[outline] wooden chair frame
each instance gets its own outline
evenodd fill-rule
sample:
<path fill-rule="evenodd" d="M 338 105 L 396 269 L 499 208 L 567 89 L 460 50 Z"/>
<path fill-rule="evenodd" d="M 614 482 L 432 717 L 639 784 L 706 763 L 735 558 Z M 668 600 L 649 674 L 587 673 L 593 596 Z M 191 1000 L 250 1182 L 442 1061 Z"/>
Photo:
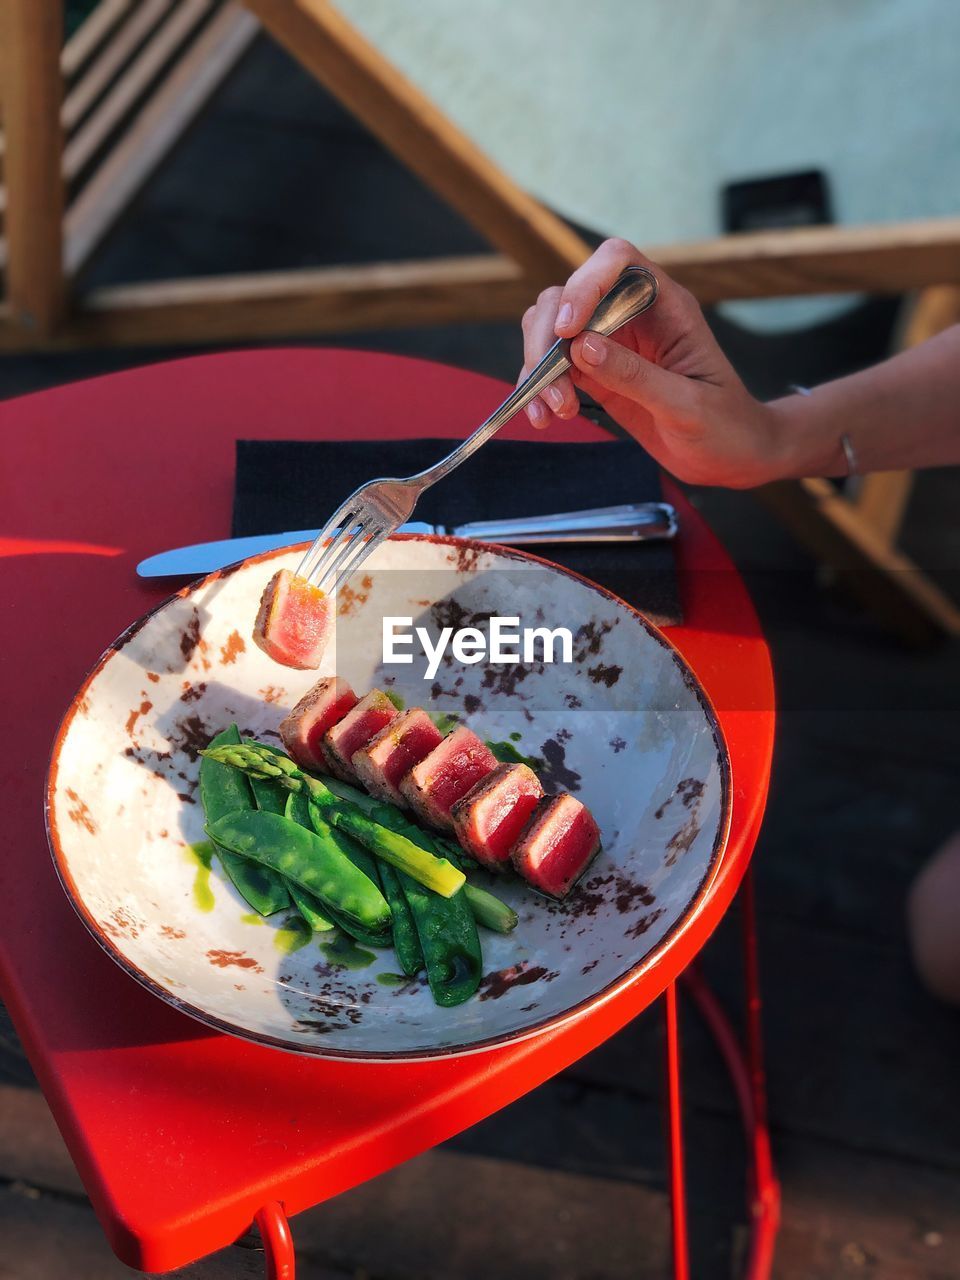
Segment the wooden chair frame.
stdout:
<path fill-rule="evenodd" d="M 0 99 L 2 103 L 5 241 L 0 241 L 0 265 L 6 267 L 6 297 L 0 304 L 0 352 L 89 346 L 212 343 L 464 321 L 516 319 L 540 288 L 561 280 L 588 255 L 588 246 L 568 225 L 516 185 L 326 0 L 161 0 L 104 0 L 64 46 L 62 40 L 62 0 L 0 0 Z M 472 256 L 118 285 L 77 293 L 71 284 L 135 195 L 262 29 L 279 42 L 401 161 L 486 238 L 494 252 Z M 960 318 L 960 217 L 879 226 L 827 227 L 745 234 L 649 249 L 650 256 L 706 304 L 724 300 L 838 292 L 893 293 L 920 291 L 904 341 L 917 342 Z M 852 499 L 820 480 L 772 484 L 759 494 L 801 541 L 848 579 L 851 589 L 897 633 L 914 642 L 938 633 L 960 634 L 960 610 L 894 547 L 912 484 L 911 472 L 865 477 Z"/>

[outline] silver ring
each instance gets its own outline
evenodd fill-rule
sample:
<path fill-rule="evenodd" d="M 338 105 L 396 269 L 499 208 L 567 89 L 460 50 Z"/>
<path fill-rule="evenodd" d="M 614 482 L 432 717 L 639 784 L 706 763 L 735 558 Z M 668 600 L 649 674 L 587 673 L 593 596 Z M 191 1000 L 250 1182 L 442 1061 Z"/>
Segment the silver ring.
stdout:
<path fill-rule="evenodd" d="M 849 435 L 845 433 L 840 438 L 840 445 L 843 452 L 847 468 L 847 476 L 852 477 L 856 475 L 858 470 L 858 463 L 857 456 Z"/>

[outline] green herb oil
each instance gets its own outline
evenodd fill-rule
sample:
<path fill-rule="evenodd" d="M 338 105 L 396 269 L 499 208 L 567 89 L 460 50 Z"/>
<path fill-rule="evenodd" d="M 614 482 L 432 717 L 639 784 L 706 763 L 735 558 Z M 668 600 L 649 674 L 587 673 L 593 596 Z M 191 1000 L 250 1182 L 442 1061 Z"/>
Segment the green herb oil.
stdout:
<path fill-rule="evenodd" d="M 197 865 L 193 885 L 193 895 L 195 904 L 200 911 L 207 913 L 213 910 L 215 903 L 215 898 L 210 884 L 212 861 L 214 850 L 212 843 L 208 841 L 202 841 L 186 847 L 189 860 Z"/>

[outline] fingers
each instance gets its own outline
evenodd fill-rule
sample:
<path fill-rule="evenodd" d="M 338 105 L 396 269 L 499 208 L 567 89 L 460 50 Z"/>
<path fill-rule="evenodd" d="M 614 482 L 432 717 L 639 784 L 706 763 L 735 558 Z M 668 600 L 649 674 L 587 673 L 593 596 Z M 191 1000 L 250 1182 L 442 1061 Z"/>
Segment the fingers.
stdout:
<path fill-rule="evenodd" d="M 682 416 L 688 408 L 692 393 L 689 379 L 665 370 L 615 341 L 588 331 L 574 340 L 571 345 L 571 358 L 574 365 L 589 381 L 591 386 L 598 385 L 609 395 L 615 395 L 654 414 L 665 413 L 673 417 Z"/>
<path fill-rule="evenodd" d="M 572 338 L 582 331 L 600 300 L 627 266 L 639 265 L 651 270 L 658 280 L 659 292 L 656 304 L 621 331 L 621 337 L 627 339 L 647 359 L 657 361 L 666 353 L 674 349 L 679 338 L 688 333 L 708 331 L 699 305 L 690 293 L 674 281 L 635 246 L 622 239 L 606 240 L 585 263 L 570 277 L 558 300 L 555 332 L 557 336 Z"/>
<path fill-rule="evenodd" d="M 563 288 L 557 301 L 555 332 L 558 337 L 573 337 L 583 329 L 600 300 L 627 266 L 640 265 L 653 269 L 653 264 L 633 245 L 623 239 L 609 239 L 601 244 L 591 257 L 573 273 Z"/>
<path fill-rule="evenodd" d="M 681 341 L 702 332 L 705 340 L 694 347 L 712 350 L 712 340 L 697 302 L 687 291 L 671 280 L 635 246 L 622 239 L 610 239 L 601 244 L 589 260 L 574 272 L 565 286 L 546 289 L 523 317 L 524 353 L 523 377 L 533 369 L 558 336 L 572 338 L 581 333 L 600 300 L 627 266 L 638 265 L 653 271 L 661 287 L 656 305 L 620 332 L 620 342 L 629 342 L 642 362 L 629 370 L 631 377 L 651 381 L 647 366 L 669 360 Z M 563 375 L 526 408 L 532 425 L 542 428 L 549 425 L 552 413 L 564 419 L 576 415 L 579 408 L 573 379 Z M 610 376 L 626 373 L 626 367 L 615 359 L 606 372 Z M 632 390 L 617 391 L 639 404 L 635 385 Z M 605 385 L 607 375 L 597 376 Z"/>
<path fill-rule="evenodd" d="M 524 363 L 521 380 L 535 367 L 555 340 L 554 327 L 561 288 L 555 287 L 543 291 L 536 302 L 524 315 L 522 322 L 524 342 Z M 571 379 L 563 374 L 526 408 L 528 418 L 535 427 L 542 428 L 550 424 L 551 412 L 561 418 L 570 418 L 579 411 L 579 402 Z"/>

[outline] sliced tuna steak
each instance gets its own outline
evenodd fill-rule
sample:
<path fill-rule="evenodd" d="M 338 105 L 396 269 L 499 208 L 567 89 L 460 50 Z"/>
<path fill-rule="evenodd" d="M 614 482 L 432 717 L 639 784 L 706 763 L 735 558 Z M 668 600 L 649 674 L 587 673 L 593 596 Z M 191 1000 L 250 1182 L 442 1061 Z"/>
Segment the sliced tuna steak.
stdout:
<path fill-rule="evenodd" d="M 327 730 L 322 742 L 332 771 L 345 780 L 356 781 L 357 775 L 351 763 L 352 756 L 398 716 L 398 711 L 386 694 L 379 690 L 373 690 L 357 703 L 344 718 Z"/>
<path fill-rule="evenodd" d="M 325 770 L 330 766 L 322 740 L 325 733 L 345 716 L 358 702 L 357 696 L 346 681 L 338 677 L 329 677 L 320 680 L 301 698 L 278 728 L 287 753 L 303 767 Z"/>
<path fill-rule="evenodd" d="M 427 756 L 412 768 L 400 784 L 400 790 L 416 813 L 426 822 L 440 830 L 453 830 L 451 808 L 476 783 L 496 768 L 497 761 L 490 749 L 468 728 L 460 726 L 451 733 Z"/>
<path fill-rule="evenodd" d="M 263 593 L 253 633 L 254 642 L 274 660 L 286 666 L 298 669 L 316 669 L 320 663 L 334 621 L 330 601 L 326 594 L 289 570 L 281 570 L 271 578 Z"/>
<path fill-rule="evenodd" d="M 543 795 L 543 790 L 535 773 L 524 763 L 506 763 L 500 765 L 474 785 L 452 808 L 451 813 L 456 834 L 464 849 L 479 862 L 491 870 L 501 870 L 509 866 L 511 850 Z"/>
<path fill-rule="evenodd" d="M 400 781 L 410 769 L 421 761 L 443 741 L 443 735 L 424 710 L 413 708 L 399 715 L 366 744 L 353 754 L 351 761 L 353 768 L 368 791 L 377 798 L 406 806 L 406 801 L 399 788 Z"/>
<path fill-rule="evenodd" d="M 562 794 L 543 801 L 514 848 L 512 859 L 517 870 L 531 885 L 554 898 L 562 899 L 583 872 L 600 848 L 600 834 L 596 823 L 588 809 L 572 795 Z"/>

